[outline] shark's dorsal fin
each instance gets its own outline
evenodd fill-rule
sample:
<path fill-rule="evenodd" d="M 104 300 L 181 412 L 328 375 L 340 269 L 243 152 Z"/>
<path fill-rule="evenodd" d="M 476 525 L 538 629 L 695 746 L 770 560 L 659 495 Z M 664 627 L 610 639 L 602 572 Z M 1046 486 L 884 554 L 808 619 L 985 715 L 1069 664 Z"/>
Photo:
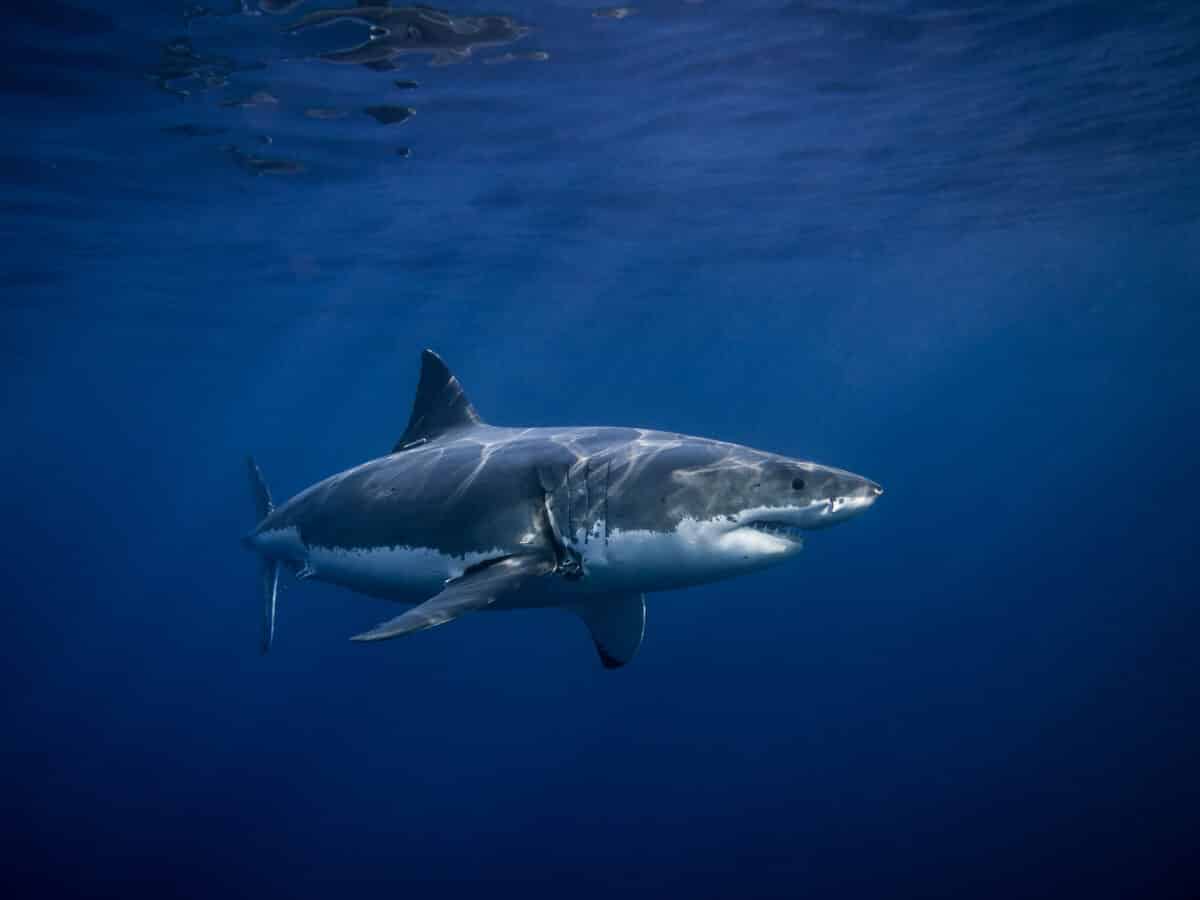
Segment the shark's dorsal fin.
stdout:
<path fill-rule="evenodd" d="M 482 421 L 466 396 L 460 383 L 437 354 L 427 348 L 422 353 L 421 373 L 412 411 L 407 428 L 391 452 L 395 453 L 414 445 L 427 441 L 456 428 L 478 424 Z"/>

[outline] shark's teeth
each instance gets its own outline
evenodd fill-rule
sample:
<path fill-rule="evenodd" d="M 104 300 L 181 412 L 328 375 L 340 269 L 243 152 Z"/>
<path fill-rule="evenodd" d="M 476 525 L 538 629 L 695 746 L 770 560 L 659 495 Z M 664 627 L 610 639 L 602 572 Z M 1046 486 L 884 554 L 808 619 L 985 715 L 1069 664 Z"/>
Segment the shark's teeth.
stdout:
<path fill-rule="evenodd" d="M 769 521 L 755 521 L 748 523 L 749 527 L 765 533 L 795 541 L 801 541 L 804 533 L 800 527 L 783 522 Z"/>

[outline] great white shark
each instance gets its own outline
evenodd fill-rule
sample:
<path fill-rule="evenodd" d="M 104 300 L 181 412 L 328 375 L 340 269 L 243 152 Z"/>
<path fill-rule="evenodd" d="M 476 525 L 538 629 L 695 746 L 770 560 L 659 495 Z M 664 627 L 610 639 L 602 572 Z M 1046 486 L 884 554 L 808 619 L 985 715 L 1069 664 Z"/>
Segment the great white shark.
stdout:
<path fill-rule="evenodd" d="M 846 471 L 726 442 L 668 432 L 622 427 L 497 427 L 483 423 L 458 381 L 435 353 L 425 350 L 413 409 L 406 429 L 390 453 L 316 483 L 276 508 L 256 463 L 248 461 L 259 521 L 243 542 L 260 555 L 264 653 L 273 640 L 280 570 L 411 605 L 405 612 L 351 639 L 376 642 L 440 625 L 474 610 L 563 607 L 583 619 L 606 668 L 628 664 L 641 644 L 645 627 L 645 594 L 693 586 L 748 573 L 789 560 L 801 551 L 805 532 L 843 522 L 870 507 L 884 491 L 877 483 Z"/>

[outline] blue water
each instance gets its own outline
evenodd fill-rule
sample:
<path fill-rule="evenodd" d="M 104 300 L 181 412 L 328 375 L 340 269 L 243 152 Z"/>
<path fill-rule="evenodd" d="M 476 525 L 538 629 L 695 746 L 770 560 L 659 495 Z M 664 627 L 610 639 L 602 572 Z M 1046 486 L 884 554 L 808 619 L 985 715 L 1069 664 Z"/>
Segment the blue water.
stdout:
<path fill-rule="evenodd" d="M 656 897 L 1197 897 L 1198 723 L 1196 516 L 1200 442 L 1200 6 L 1189 2 L 644 2 L 627 18 L 595 17 L 587 2 L 466 4 L 451 13 L 503 12 L 532 32 L 445 66 L 411 55 L 387 72 L 312 58 L 365 41 L 365 27 L 344 23 L 290 37 L 279 28 L 322 5 L 312 1 L 282 15 L 185 16 L 186 2 L 8 4 L 0 39 L 5 141 L 0 151 L 3 593 L 0 870 L 19 896 L 332 897 L 350 890 L 399 896 Z M 714 436 L 863 472 L 888 490 L 867 515 L 814 537 L 800 561 L 736 581 L 651 597 L 646 642 L 631 666 L 605 672 L 579 622 L 543 611 L 479 617 L 381 646 L 356 646 L 345 639 L 395 612 L 386 603 L 315 584 L 292 585 L 282 594 L 276 649 L 259 656 L 255 562 L 237 540 L 254 523 L 242 456 L 254 452 L 278 498 L 390 448 L 406 424 L 421 347 L 442 353 L 487 421 L 502 424 L 629 424 Z M 164 44 L 186 35 L 196 58 L 229 57 L 186 83 L 164 79 Z M 409 120 L 383 126 L 362 110 L 379 104 L 414 108 Z"/>

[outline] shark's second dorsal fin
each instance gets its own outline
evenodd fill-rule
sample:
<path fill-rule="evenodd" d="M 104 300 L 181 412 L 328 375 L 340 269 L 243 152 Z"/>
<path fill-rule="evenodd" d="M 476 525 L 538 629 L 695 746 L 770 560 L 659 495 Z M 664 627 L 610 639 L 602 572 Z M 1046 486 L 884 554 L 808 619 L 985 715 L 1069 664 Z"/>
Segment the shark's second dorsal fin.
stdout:
<path fill-rule="evenodd" d="M 411 415 L 406 430 L 391 452 L 398 452 L 410 446 L 428 441 L 452 429 L 481 423 L 481 419 L 467 398 L 460 383 L 437 354 L 427 348 L 422 353 L 421 373 Z"/>

